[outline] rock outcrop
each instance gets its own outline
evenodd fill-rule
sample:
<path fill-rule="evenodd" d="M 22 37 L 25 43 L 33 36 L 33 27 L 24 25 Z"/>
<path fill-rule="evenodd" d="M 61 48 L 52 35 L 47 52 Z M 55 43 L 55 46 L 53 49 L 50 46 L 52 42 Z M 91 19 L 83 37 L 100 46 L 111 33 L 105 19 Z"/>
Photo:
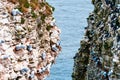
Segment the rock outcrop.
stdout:
<path fill-rule="evenodd" d="M 120 2 L 119 0 L 92 0 L 92 4 L 94 5 L 94 10 L 89 16 L 87 19 L 88 25 L 85 29 L 86 31 L 83 40 L 81 40 L 80 44 L 81 46 L 76 54 L 74 58 L 74 66 L 72 75 L 72 79 L 75 80 L 120 80 L 120 8 L 118 2 Z"/>
<path fill-rule="evenodd" d="M 59 40 L 60 40 L 59 36 L 61 31 L 60 30 L 56 25 L 55 22 L 55 20 L 52 15 L 54 8 L 48 4 L 45 0 L 0 0 L 0 80 L 44 80 L 50 73 L 50 68 L 53 63 L 55 63 L 55 60 L 61 49 Z"/>

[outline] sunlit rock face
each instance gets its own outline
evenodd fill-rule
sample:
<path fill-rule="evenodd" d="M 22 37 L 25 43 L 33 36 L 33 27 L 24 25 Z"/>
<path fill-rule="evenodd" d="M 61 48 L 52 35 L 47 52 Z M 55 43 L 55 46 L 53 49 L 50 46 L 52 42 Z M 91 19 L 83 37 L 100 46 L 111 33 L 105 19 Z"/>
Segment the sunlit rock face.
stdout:
<path fill-rule="evenodd" d="M 54 7 L 50 6 L 45 0 L 0 0 L 0 80 L 44 80 L 49 74 L 50 76 L 50 69 L 52 65 L 54 63 L 57 56 L 61 50 L 61 48 L 59 42 L 60 39 L 59 36 L 61 32 L 59 28 L 57 27 L 55 23 L 55 19 L 53 18 L 52 14 L 54 10 Z"/>
<path fill-rule="evenodd" d="M 88 18 L 87 19 L 88 25 L 89 26 L 85 27 L 85 34 L 83 40 L 81 40 L 80 45 L 81 46 L 76 54 L 74 58 L 74 66 L 72 75 L 72 79 L 75 80 L 120 80 L 120 11 L 119 0 L 92 0 L 92 4 L 94 5 L 94 9 L 93 12 L 90 13 Z"/>

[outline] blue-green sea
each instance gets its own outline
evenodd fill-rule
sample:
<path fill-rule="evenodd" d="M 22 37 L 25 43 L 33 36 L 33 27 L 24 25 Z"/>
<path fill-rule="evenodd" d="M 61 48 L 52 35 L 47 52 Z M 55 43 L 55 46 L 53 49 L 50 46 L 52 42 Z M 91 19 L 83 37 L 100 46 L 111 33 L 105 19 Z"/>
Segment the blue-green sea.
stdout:
<path fill-rule="evenodd" d="M 46 79 L 49 80 L 72 80 L 71 76 L 74 62 L 73 58 L 75 54 L 78 50 L 78 49 L 80 46 L 80 41 L 82 38 L 84 34 L 84 27 L 88 26 L 87 25 L 87 21 L 86 18 L 87 18 L 90 12 L 92 12 L 93 8 L 93 5 L 91 4 L 91 0 L 47 0 L 51 5 L 55 7 L 55 10 L 53 16 L 55 17 L 56 21 L 56 23 L 61 30 L 62 31 L 61 36 L 61 41 L 62 51 L 59 56 L 58 56 L 56 60 L 56 64 L 52 65 L 51 72 L 50 76 Z"/>

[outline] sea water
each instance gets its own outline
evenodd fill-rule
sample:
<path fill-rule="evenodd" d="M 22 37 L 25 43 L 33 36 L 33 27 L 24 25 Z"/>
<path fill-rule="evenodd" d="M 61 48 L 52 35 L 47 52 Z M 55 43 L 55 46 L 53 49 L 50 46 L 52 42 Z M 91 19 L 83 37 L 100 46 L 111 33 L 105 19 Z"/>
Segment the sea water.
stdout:
<path fill-rule="evenodd" d="M 74 62 L 73 58 L 75 54 L 78 50 L 78 49 L 80 46 L 80 41 L 83 37 L 84 33 L 84 27 L 88 26 L 87 25 L 87 21 L 86 18 L 87 18 L 90 12 L 92 12 L 93 8 L 92 3 L 91 5 L 91 0 L 47 0 L 51 5 L 55 7 L 55 11 L 53 15 L 55 18 L 56 19 L 56 23 L 61 30 L 62 31 L 61 36 L 61 41 L 62 51 L 58 56 L 56 60 L 56 62 L 53 66 L 52 64 L 51 72 L 50 76 L 46 79 L 49 80 L 72 80 L 71 76 L 74 63 Z"/>

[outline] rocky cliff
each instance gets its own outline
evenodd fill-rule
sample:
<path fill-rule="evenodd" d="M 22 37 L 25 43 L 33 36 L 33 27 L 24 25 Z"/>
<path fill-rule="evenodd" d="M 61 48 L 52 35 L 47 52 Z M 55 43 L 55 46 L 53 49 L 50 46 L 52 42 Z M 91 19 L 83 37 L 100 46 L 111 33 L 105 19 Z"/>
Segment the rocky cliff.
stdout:
<path fill-rule="evenodd" d="M 74 66 L 72 75 L 72 79 L 75 80 L 120 80 L 120 10 L 119 3 L 118 5 L 119 0 L 92 0 L 92 4 L 94 5 L 94 9 L 92 13 L 91 12 L 88 18 L 87 19 L 88 25 L 89 26 L 85 27 L 85 34 L 83 40 L 81 40 L 80 45 L 80 47 L 74 58 Z"/>
<path fill-rule="evenodd" d="M 0 0 L 0 80 L 44 80 L 50 73 L 50 68 L 53 63 L 55 63 L 55 60 L 61 49 L 59 40 L 60 40 L 59 36 L 61 31 L 60 30 L 56 25 L 55 23 L 55 19 L 53 18 L 52 14 L 54 10 L 54 7 L 50 6 L 45 0 Z"/>

